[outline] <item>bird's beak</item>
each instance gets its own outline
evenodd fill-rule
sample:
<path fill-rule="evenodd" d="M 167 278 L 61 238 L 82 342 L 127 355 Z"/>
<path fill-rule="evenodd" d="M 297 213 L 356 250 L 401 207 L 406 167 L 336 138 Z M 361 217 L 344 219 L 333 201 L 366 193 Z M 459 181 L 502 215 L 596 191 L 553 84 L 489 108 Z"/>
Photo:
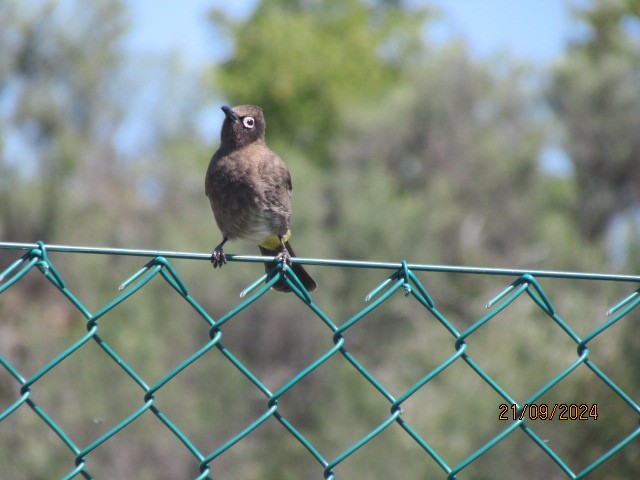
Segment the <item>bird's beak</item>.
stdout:
<path fill-rule="evenodd" d="M 230 107 L 226 106 L 222 106 L 221 108 L 224 113 L 226 117 L 234 122 L 238 122 L 240 120 L 239 119 L 236 113 Z"/>

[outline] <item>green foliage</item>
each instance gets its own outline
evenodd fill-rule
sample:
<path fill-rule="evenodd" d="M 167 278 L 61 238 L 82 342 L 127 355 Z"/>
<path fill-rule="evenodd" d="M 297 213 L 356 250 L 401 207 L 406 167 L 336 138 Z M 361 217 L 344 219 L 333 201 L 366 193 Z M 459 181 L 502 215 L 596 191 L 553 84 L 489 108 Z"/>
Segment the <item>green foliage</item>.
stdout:
<path fill-rule="evenodd" d="M 515 70 L 506 75 L 496 76 L 489 68 L 474 64 L 463 51 L 454 48 L 434 54 L 426 59 L 423 67 L 414 71 L 411 83 L 402 86 L 373 112 L 353 112 L 349 122 L 350 130 L 340 155 L 340 168 L 350 172 L 349 176 L 339 173 L 334 177 L 345 185 L 336 189 L 345 193 L 345 198 L 337 202 L 342 213 L 349 215 L 346 224 L 366 224 L 368 229 L 377 229 L 380 240 L 395 243 L 379 253 L 402 250 L 403 254 L 438 263 L 477 263 L 482 259 L 503 257 L 500 262 L 519 262 L 526 253 L 520 249 L 534 242 L 532 222 L 521 213 L 536 210 L 535 190 L 539 182 L 536 161 L 541 146 L 542 132 L 532 112 L 534 98 L 523 90 L 522 74 Z M 358 186 L 361 199 L 346 200 L 351 196 L 347 184 L 353 185 L 356 177 L 367 178 L 368 183 Z M 372 249 L 344 240 L 339 245 L 349 245 L 350 250 L 339 253 L 348 257 Z M 368 116 L 379 119 L 377 125 L 363 124 L 357 120 Z M 363 202 L 360 208 L 353 208 L 353 202 Z M 362 216 L 366 204 L 371 212 Z M 366 244 L 372 233 L 363 237 Z M 371 221 L 375 214 L 381 221 Z"/>
<path fill-rule="evenodd" d="M 630 22 L 638 22 L 640 18 L 640 2 L 636 0 L 592 0 L 590 3 L 575 10 L 577 18 L 584 22 L 589 30 L 587 37 L 579 44 L 579 48 L 594 57 L 606 57 L 619 50 L 633 48 L 629 43 Z"/>
<path fill-rule="evenodd" d="M 74 180 L 82 173 L 103 176 L 104 164 L 114 160 L 105 139 L 111 135 L 123 111 L 113 109 L 110 87 L 118 73 L 119 61 L 118 40 L 126 25 L 123 7 L 117 0 L 101 0 L 82 10 L 81 16 L 73 17 L 74 4 L 48 1 L 30 5 L 15 1 L 3 2 L 5 15 L 0 16 L 0 29 L 4 38 L 0 43 L 0 55 L 3 59 L 3 73 L 0 77 L 0 91 L 8 107 L 0 122 L 0 127 L 6 134 L 3 153 L 0 162 L 0 174 L 18 181 L 11 184 L 11 197 L 31 198 L 27 222 L 22 223 L 16 214 L 23 207 L 15 204 L 14 209 L 4 209 L 0 230 L 5 238 L 16 239 L 23 237 L 55 238 L 58 223 L 64 220 L 67 200 L 72 197 L 65 193 L 75 187 Z M 7 196 L 8 184 L 0 186 L 0 195 Z M 25 189 L 23 194 L 18 193 L 23 184 Z M 35 188 L 37 192 L 29 194 Z"/>
<path fill-rule="evenodd" d="M 633 38 L 628 27 L 628 21 L 640 25 L 637 6 L 632 2 L 601 0 L 580 13 L 589 30 L 589 34 L 583 42 L 576 45 L 555 69 L 549 91 L 550 104 L 564 126 L 566 137 L 565 148 L 574 166 L 577 191 L 574 207 L 582 234 L 593 241 L 601 241 L 608 231 L 614 217 L 638 205 L 637 185 L 640 180 L 640 141 L 637 134 L 640 128 L 640 38 Z"/>

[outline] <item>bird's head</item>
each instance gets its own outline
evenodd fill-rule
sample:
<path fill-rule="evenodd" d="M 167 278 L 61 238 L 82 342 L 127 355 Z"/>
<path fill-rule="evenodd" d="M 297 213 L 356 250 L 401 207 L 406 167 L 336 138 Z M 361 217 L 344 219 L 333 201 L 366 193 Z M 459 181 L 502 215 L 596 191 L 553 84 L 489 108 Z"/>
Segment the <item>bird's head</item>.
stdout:
<path fill-rule="evenodd" d="M 261 108 L 253 105 L 242 105 L 231 108 L 227 106 L 220 107 L 226 116 L 222 128 L 221 139 L 223 144 L 233 148 L 237 148 L 246 145 L 264 137 L 265 129 L 265 122 L 263 113 Z"/>

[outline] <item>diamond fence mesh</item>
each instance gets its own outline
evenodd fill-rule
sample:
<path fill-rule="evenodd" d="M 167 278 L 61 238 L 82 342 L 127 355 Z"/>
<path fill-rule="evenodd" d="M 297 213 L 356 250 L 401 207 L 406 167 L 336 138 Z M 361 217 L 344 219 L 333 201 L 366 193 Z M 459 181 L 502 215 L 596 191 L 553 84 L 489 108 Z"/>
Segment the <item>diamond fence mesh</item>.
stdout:
<path fill-rule="evenodd" d="M 29 272 L 39 272 L 86 321 L 86 331 L 33 372 L 23 372 L 16 361 L 6 356 L 0 340 L 0 363 L 5 371 L 0 378 L 0 431 L 9 427 L 7 421 L 27 408 L 68 455 L 68 471 L 58 478 L 104 478 L 91 464 L 92 455 L 106 442 L 115 442 L 126 435 L 126 427 L 152 415 L 162 426 L 159 435 L 174 438 L 198 466 L 196 479 L 236 478 L 233 473 L 218 470 L 219 460 L 234 449 L 241 450 L 245 438 L 267 423 L 278 425 L 277 434 L 294 441 L 315 464 L 314 478 L 338 479 L 343 462 L 362 459 L 359 455 L 393 428 L 400 433 L 406 449 L 407 442 L 432 464 L 444 479 L 468 478 L 471 466 L 483 460 L 490 451 L 518 435 L 526 436 L 527 449 L 542 452 L 554 466 L 550 478 L 589 478 L 596 469 L 606 478 L 607 468 L 624 452 L 640 453 L 640 400 L 635 389 L 622 389 L 593 358 L 591 347 L 612 325 L 622 322 L 639 322 L 631 313 L 640 303 L 640 290 L 635 291 L 603 313 L 600 322 L 586 334 L 579 335 L 553 304 L 554 295 L 541 286 L 546 279 L 573 282 L 593 280 L 634 284 L 640 283 L 639 276 L 438 266 L 311 259 L 293 260 L 325 268 L 359 268 L 379 271 L 384 280 L 367 294 L 364 308 L 338 322 L 306 292 L 289 268 L 270 279 L 264 274 L 242 292 L 238 304 L 215 319 L 193 296 L 172 262 L 177 259 L 192 261 L 209 260 L 206 254 L 46 245 L 41 242 L 34 244 L 1 243 L 0 248 L 14 252 L 15 258 L 0 276 L 0 294 L 30 278 Z M 278 389 L 269 388 L 260 375 L 225 342 L 225 333 L 242 312 L 266 295 L 281 275 L 289 283 L 299 304 L 327 334 L 317 342 L 329 346 L 300 369 L 285 378 Z M 147 287 L 154 278 L 168 283 L 176 302 L 184 301 L 206 327 L 201 344 L 152 381 L 130 363 L 114 344 L 103 337 L 103 318 Z M 103 352 L 119 373 L 139 389 L 134 402 L 128 406 L 127 415 L 109 425 L 98 437 L 88 438 L 71 431 L 37 394 L 39 382 L 73 357 L 82 355 L 92 344 Z M 349 332 L 365 323 L 375 309 L 399 296 L 416 303 L 434 328 L 448 340 L 449 353 L 434 365 L 413 364 L 420 374 L 400 392 L 386 384 L 364 363 L 350 342 Z M 184 370 L 215 352 L 215 360 L 243 374 L 258 398 L 256 412 L 213 448 L 204 449 L 201 441 L 191 438 L 179 420 L 163 406 L 163 394 Z M 571 358 L 551 372 L 544 372 L 545 381 L 524 394 L 514 392 L 477 358 L 483 346 L 477 334 L 520 298 L 526 298 L 553 328 L 553 332 L 571 344 Z M 316 370 L 337 360 L 361 378 L 382 406 L 374 426 L 334 454 L 281 406 L 283 399 L 294 395 Z M 438 383 L 446 370 L 464 364 L 484 386 L 494 391 L 497 399 L 492 415 L 499 425 L 483 442 L 471 445 L 463 458 L 451 458 L 441 441 L 414 423 L 417 414 L 407 417 L 403 408 Z M 627 428 L 584 465 L 577 467 L 545 435 L 545 424 L 561 422 L 597 422 L 610 406 L 591 402 L 551 402 L 549 394 L 579 369 L 585 369 L 616 401 L 615 411 L 606 413 L 624 419 Z M 99 308 L 91 310 L 68 284 L 47 254 L 56 251 L 71 255 L 90 254 L 118 257 L 125 255 L 150 259 L 137 271 L 121 283 L 118 294 Z M 443 272 L 508 279 L 502 291 L 486 304 L 487 312 L 462 330 L 436 306 L 435 299 L 418 277 L 417 272 Z M 233 392 L 219 392 L 233 403 L 256 403 L 256 398 L 234 398 Z M 228 261 L 263 262 L 263 257 L 229 255 Z M 433 406 L 420 398 L 419 416 L 429 416 Z M 391 442 L 385 448 L 392 457 L 396 443 Z M 465 424 L 470 431 L 479 427 L 472 420 Z M 197 391 L 181 392 L 186 397 L 200 395 Z M 34 297 L 31 302 L 46 302 L 46 297 Z M 82 288 L 91 288 L 90 279 L 85 279 Z M 640 357 L 624 359 L 638 365 Z M 36 460 L 39 451 L 25 453 Z M 504 472 L 504 478 L 513 478 L 512 472 Z M 186 399 L 180 408 L 189 408 Z M 475 395 L 470 386 L 467 395 Z M 504 342 L 510 342 L 507 331 Z"/>

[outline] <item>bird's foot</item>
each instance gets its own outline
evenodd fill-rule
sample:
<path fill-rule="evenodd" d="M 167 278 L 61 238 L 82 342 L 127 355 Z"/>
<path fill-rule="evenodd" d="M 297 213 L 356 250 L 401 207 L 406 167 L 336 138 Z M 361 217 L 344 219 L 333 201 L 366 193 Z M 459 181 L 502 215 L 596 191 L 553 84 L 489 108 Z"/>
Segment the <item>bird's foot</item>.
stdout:
<path fill-rule="evenodd" d="M 226 257 L 224 253 L 221 245 L 218 245 L 212 253 L 211 258 L 211 262 L 214 268 L 222 268 L 223 265 L 226 264 Z"/>
<path fill-rule="evenodd" d="M 287 265 L 291 265 L 292 261 L 292 257 L 291 256 L 286 248 L 283 248 L 282 250 L 275 258 L 276 263 L 281 261 L 281 268 L 283 272 L 285 270 Z"/>

